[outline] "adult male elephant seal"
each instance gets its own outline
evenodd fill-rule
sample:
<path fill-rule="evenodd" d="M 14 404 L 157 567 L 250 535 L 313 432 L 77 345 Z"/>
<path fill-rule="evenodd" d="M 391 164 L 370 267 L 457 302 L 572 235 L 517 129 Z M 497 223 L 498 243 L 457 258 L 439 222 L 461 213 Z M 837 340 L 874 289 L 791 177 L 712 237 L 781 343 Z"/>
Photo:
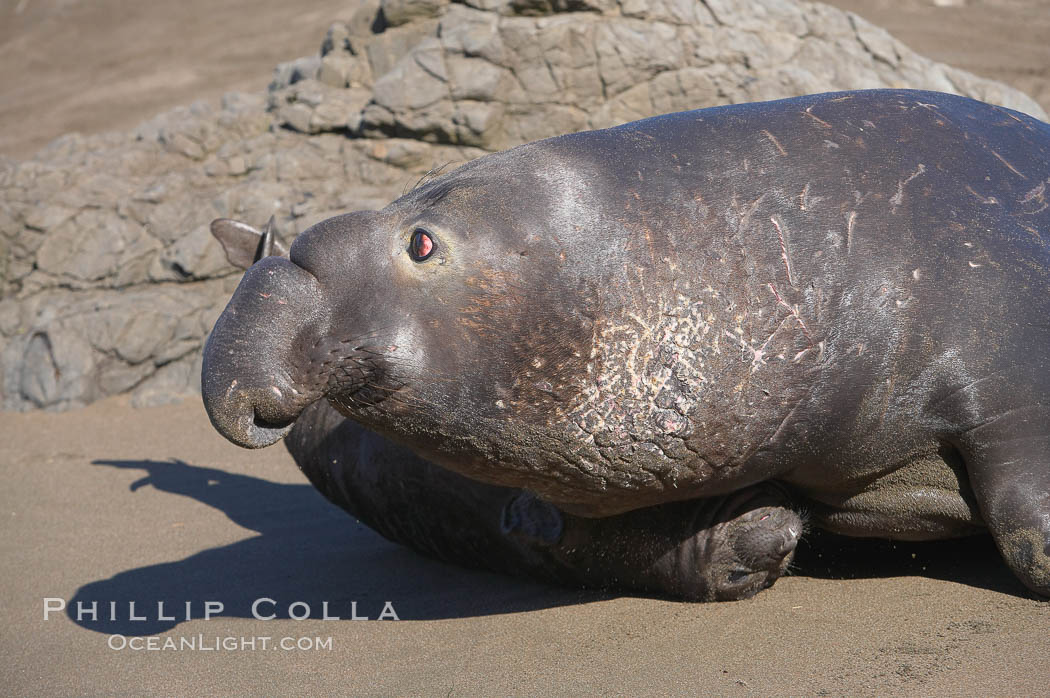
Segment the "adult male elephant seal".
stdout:
<path fill-rule="evenodd" d="M 287 434 L 298 415 L 322 398 L 347 417 L 421 457 L 405 470 L 442 466 L 483 483 L 526 490 L 498 512 L 509 532 L 486 543 L 495 555 L 525 534 L 528 556 L 551 553 L 563 570 L 603 560 L 609 574 L 631 586 L 651 578 L 652 556 L 638 553 L 655 541 L 679 561 L 670 579 L 688 567 L 681 541 L 702 538 L 720 551 L 759 548 L 768 584 L 793 546 L 794 525 L 779 486 L 811 510 L 815 524 L 848 535 L 924 540 L 990 530 L 1010 568 L 1036 593 L 1050 594 L 1050 245 L 1050 126 L 1019 113 L 956 96 L 916 91 L 860 91 L 686 112 L 533 143 L 476 160 L 411 192 L 380 212 L 355 212 L 317 224 L 295 239 L 288 258 L 270 256 L 250 268 L 204 349 L 203 396 L 215 428 L 242 447 L 265 447 Z M 442 498 L 462 480 L 442 479 L 438 488 L 405 493 L 381 516 L 406 523 L 421 510 L 452 509 Z M 737 544 L 712 527 L 753 526 L 756 518 L 779 543 Z M 733 494 L 767 498 L 765 513 L 737 523 Z M 299 450 L 353 459 L 361 449 L 317 446 L 319 435 L 298 438 Z M 593 537 L 581 563 L 565 539 L 575 529 Z M 354 488 L 363 477 L 330 469 L 317 457 L 311 479 L 345 476 Z M 687 525 L 673 520 L 715 508 L 733 511 Z M 657 590 L 683 595 L 672 583 L 656 583 Z M 455 530 L 437 530 L 455 547 Z M 494 503 L 505 490 L 480 495 Z M 349 489 L 330 497 L 352 501 Z"/>
<path fill-rule="evenodd" d="M 389 539 L 445 561 L 575 585 L 632 588 L 693 600 L 728 600 L 748 597 L 773 583 L 790 564 L 803 526 L 800 516 L 789 508 L 789 497 L 784 487 L 768 481 L 722 497 L 674 502 L 605 518 L 584 518 L 567 515 L 529 492 L 482 483 L 429 463 L 405 448 L 344 418 L 325 401 L 317 401 L 306 407 L 284 441 L 303 472 L 324 496 Z M 220 219 L 211 223 L 232 264 L 246 268 L 263 255 L 287 255 L 271 221 L 262 232 L 234 220 Z"/>

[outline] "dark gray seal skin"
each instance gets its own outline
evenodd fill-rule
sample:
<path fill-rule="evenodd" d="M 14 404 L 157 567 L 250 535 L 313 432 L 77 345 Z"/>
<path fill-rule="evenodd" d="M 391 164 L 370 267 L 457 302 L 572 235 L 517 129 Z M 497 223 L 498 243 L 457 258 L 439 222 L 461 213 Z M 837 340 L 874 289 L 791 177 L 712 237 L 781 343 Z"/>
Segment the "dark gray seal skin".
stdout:
<path fill-rule="evenodd" d="M 477 482 L 427 462 L 406 449 L 345 418 L 323 401 L 308 406 L 285 441 L 301 470 L 325 497 L 388 539 L 441 561 L 569 586 L 647 592 L 689 601 L 740 600 L 772 585 L 788 568 L 804 526 L 798 514 L 791 510 L 787 493 L 773 483 L 762 483 L 724 497 L 672 503 L 593 520 L 565 514 L 529 492 Z"/>
<path fill-rule="evenodd" d="M 443 561 L 573 586 L 649 592 L 692 601 L 736 600 L 746 598 L 771 585 L 788 569 L 804 525 L 784 488 L 765 482 L 724 497 L 678 502 L 597 520 L 570 516 L 528 492 L 474 481 L 421 459 L 404 446 L 397 445 L 343 417 L 323 400 L 307 406 L 284 441 L 300 469 L 325 497 L 385 537 Z M 272 218 L 262 231 L 230 218 L 212 221 L 212 232 L 222 244 L 232 264 L 246 268 L 263 256 L 287 254 Z"/>
<path fill-rule="evenodd" d="M 324 397 L 344 415 L 438 465 L 491 484 L 527 489 L 575 517 L 603 517 L 678 501 L 721 496 L 775 479 L 813 508 L 814 523 L 843 534 L 925 540 L 990 530 L 1009 566 L 1031 590 L 1050 596 L 1050 199 L 1050 126 L 1025 115 L 953 95 L 891 90 L 837 93 L 687 112 L 541 141 L 476 160 L 415 190 L 379 212 L 353 212 L 315 225 L 293 242 L 289 260 L 268 256 L 248 271 L 204 349 L 203 394 L 213 425 L 241 446 L 262 447 L 284 436 L 304 407 Z"/>

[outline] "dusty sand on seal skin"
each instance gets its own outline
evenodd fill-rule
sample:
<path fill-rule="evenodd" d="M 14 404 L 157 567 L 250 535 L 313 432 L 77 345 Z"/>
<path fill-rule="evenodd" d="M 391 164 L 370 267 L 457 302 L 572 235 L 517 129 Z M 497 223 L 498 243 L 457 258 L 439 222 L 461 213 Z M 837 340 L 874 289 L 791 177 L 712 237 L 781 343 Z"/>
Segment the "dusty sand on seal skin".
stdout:
<path fill-rule="evenodd" d="M 1050 605 L 1025 594 L 986 539 L 913 546 L 813 536 L 800 552 L 799 571 L 749 602 L 703 605 L 557 589 L 431 562 L 383 540 L 324 502 L 307 484 L 281 446 L 257 452 L 238 450 L 213 432 L 198 401 L 137 411 L 115 398 L 70 414 L 0 414 L 0 519 L 0 604 L 4 694 L 128 693 L 205 694 L 343 693 L 384 694 L 709 693 L 727 695 L 812 694 L 1047 695 L 1050 682 Z M 274 63 L 311 52 L 344 2 L 321 0 L 304 13 L 293 4 L 264 0 L 224 4 L 54 0 L 0 3 L 0 153 L 24 156 L 69 129 L 127 128 L 163 109 L 233 89 L 262 89 Z M 920 0 L 834 0 L 891 30 L 922 53 L 1016 85 L 1048 105 L 1050 63 L 1044 38 L 1050 30 L 1050 10 L 1042 0 L 972 0 L 963 8 L 934 8 Z M 192 639 L 213 648 L 217 637 L 331 638 L 331 650 L 255 651 L 139 651 L 109 649 L 111 633 Z M 78 623 L 61 611 L 44 620 L 45 597 L 98 604 L 104 619 L 110 601 L 119 601 L 118 622 Z M 306 601 L 319 616 L 322 602 L 344 621 L 290 620 L 287 605 Z M 400 623 L 346 621 L 356 600 L 358 615 L 376 617 L 388 599 L 402 619 Z M 261 597 L 277 600 L 278 620 L 254 620 L 250 604 Z M 156 621 L 156 601 L 166 600 L 166 614 L 181 617 L 189 600 L 194 621 Z M 225 612 L 207 621 L 199 619 L 206 601 L 223 601 Z M 127 622 L 128 600 L 149 620 Z M 96 88 L 85 93 L 87 75 Z"/>
<path fill-rule="evenodd" d="M 811 694 L 1046 695 L 1050 670 L 1050 604 L 1033 599 L 1006 571 L 989 541 L 983 539 L 919 546 L 819 537 L 804 548 L 799 571 L 749 601 L 703 605 L 560 589 L 434 563 L 383 540 L 321 499 L 300 474 L 282 446 L 253 452 L 236 448 L 214 433 L 199 402 L 136 410 L 117 397 L 76 412 L 11 414 L 0 417 L 3 474 L 0 588 L 4 629 L 0 639 L 5 694 L 161 693 L 172 694 L 356 693 L 457 695 L 706 692 L 729 695 Z M 113 650 L 108 646 L 113 633 L 196 639 L 214 647 L 216 637 L 331 638 L 331 649 L 304 651 L 234 651 Z M 99 603 L 100 623 L 57 612 L 44 621 L 44 598 Z M 305 601 L 319 617 L 324 600 L 338 621 L 288 619 L 287 606 Z M 351 622 L 352 600 L 359 614 L 375 618 L 389 600 L 402 622 Z M 278 620 L 254 620 L 250 605 L 259 597 L 277 601 Z M 158 622 L 156 601 L 166 601 L 165 614 L 181 617 L 189 600 L 194 621 Z M 202 621 L 204 601 L 223 601 L 223 614 Z M 146 621 L 128 622 L 127 602 L 133 600 Z M 117 622 L 108 621 L 108 601 L 119 601 Z"/>

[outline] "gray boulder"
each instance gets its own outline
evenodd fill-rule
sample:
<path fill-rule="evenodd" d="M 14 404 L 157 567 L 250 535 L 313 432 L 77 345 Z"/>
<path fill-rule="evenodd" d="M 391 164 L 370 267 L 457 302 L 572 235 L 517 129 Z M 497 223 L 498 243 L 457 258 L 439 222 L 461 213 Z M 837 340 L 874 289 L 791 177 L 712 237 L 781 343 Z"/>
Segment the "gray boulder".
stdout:
<path fill-rule="evenodd" d="M 318 70 L 317 79 L 337 88 L 322 94 L 314 88 L 309 99 L 292 84 L 274 90 L 272 97 L 282 124 L 305 132 L 318 133 L 326 119 L 307 117 L 305 110 L 343 112 L 348 104 L 361 111 L 332 128 L 365 137 L 404 136 L 428 142 L 470 145 L 493 150 L 569 131 L 609 126 L 658 113 L 840 89 L 910 87 L 960 93 L 1041 116 L 1044 112 L 1028 97 L 998 83 L 925 59 L 861 17 L 820 4 L 779 0 L 623 0 L 619 2 L 550 0 L 453 3 L 434 1 L 382 3 L 397 21 L 380 34 L 346 36 L 360 65 L 357 73 L 373 76 L 371 99 L 362 104 L 363 95 L 346 96 L 341 85 L 349 63 L 339 63 L 339 70 Z M 281 105 L 296 105 L 303 113 L 282 114 Z"/>

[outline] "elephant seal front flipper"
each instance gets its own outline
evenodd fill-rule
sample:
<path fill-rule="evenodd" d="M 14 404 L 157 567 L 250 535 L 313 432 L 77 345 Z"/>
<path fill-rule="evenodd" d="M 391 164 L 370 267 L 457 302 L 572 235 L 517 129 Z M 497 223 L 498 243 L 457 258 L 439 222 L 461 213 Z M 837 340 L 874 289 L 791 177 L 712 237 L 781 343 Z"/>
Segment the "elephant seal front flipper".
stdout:
<path fill-rule="evenodd" d="M 1044 596 L 1050 595 L 1050 407 L 1038 401 L 1050 391 L 1049 367 L 1041 376 L 1021 375 L 1005 378 L 1001 375 L 993 375 L 953 389 L 941 399 L 939 407 L 946 418 L 963 424 L 956 446 L 962 453 L 973 489 L 981 505 L 982 515 L 1006 563 L 1028 588 Z"/>

